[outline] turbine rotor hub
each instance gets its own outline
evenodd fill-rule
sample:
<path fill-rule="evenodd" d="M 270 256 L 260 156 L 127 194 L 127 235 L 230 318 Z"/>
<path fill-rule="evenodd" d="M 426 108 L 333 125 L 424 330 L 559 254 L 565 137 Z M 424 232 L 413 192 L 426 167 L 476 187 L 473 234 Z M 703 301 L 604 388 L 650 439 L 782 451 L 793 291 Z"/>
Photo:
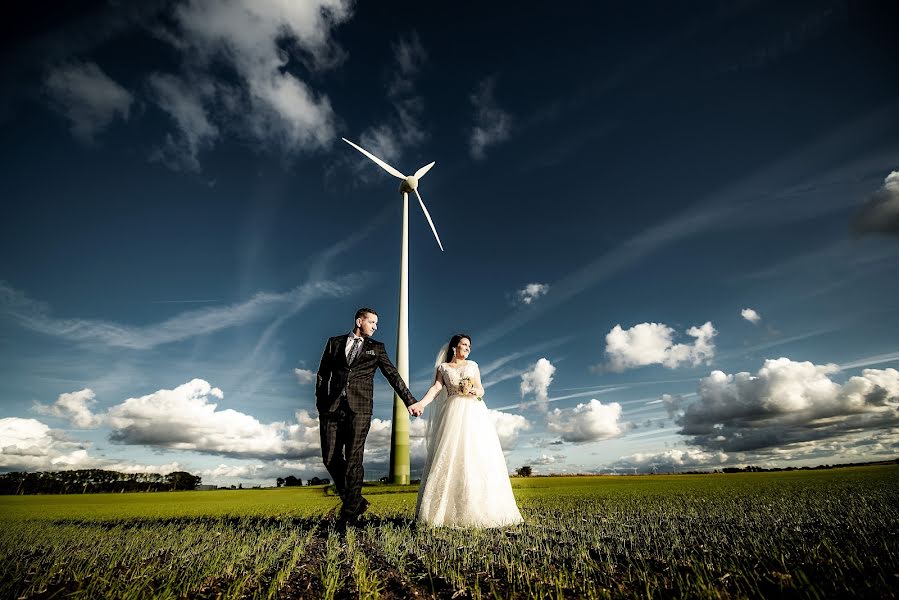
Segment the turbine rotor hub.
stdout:
<path fill-rule="evenodd" d="M 400 186 L 400 191 L 404 193 L 411 193 L 416 190 L 418 185 L 418 181 L 416 177 L 412 176 L 407 176 Z"/>

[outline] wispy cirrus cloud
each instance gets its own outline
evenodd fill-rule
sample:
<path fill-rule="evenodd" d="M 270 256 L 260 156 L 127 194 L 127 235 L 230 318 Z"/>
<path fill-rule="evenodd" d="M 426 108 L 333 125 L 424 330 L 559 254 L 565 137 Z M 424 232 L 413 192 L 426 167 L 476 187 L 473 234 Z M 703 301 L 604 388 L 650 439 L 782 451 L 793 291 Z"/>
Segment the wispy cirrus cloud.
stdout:
<path fill-rule="evenodd" d="M 480 366 L 481 375 L 485 389 L 509 379 L 521 376 L 528 369 L 520 368 L 503 368 L 508 364 L 526 356 L 532 356 L 545 350 L 566 344 L 575 339 L 576 335 L 566 335 L 530 346 L 525 350 L 521 350 L 506 354 Z"/>
<path fill-rule="evenodd" d="M 615 247 L 554 281 L 553 293 L 516 314 L 500 320 L 477 335 L 479 346 L 489 345 L 599 283 L 621 272 L 662 249 L 708 230 L 726 231 L 734 227 L 768 226 L 804 220 L 811 217 L 820 217 L 822 212 L 843 209 L 851 203 L 849 199 L 867 184 L 858 176 L 895 159 L 890 155 L 874 155 L 847 163 L 835 170 L 829 161 L 835 156 L 844 157 L 844 149 L 869 137 L 892 117 L 895 107 L 891 106 L 866 115 L 797 150 L 785 158 L 758 167 L 730 185 L 677 212 L 671 217 L 646 226 L 629 237 Z M 813 166 L 809 164 L 810 153 L 819 158 Z"/>
<path fill-rule="evenodd" d="M 95 62 L 71 62 L 52 67 L 45 79 L 45 87 L 53 108 L 68 119 L 71 131 L 76 139 L 89 144 L 116 119 L 127 120 L 134 100 L 132 94 L 111 78 Z"/>
<path fill-rule="evenodd" d="M 509 410 L 517 408 L 524 408 L 532 406 L 541 406 L 545 409 L 546 404 L 557 402 L 574 398 L 580 398 L 599 395 L 618 391 L 628 389 L 629 385 L 621 386 L 604 386 L 584 391 L 547 398 L 543 404 L 537 400 L 526 402 L 522 402 L 505 406 L 497 407 L 496 410 Z M 517 376 L 522 374 L 520 372 Z"/>
<path fill-rule="evenodd" d="M 771 30 L 766 36 L 755 39 L 744 40 L 738 45 L 739 53 L 724 53 L 715 60 L 731 60 L 728 64 L 722 68 L 725 72 L 734 73 L 742 71 L 762 69 L 772 66 L 785 58 L 798 53 L 808 45 L 823 36 L 847 16 L 844 12 L 823 4 L 820 10 L 808 15 L 804 15 L 798 20 L 792 14 L 782 23 L 772 23 Z"/>
<path fill-rule="evenodd" d="M 476 90 L 470 97 L 474 110 L 474 124 L 471 129 L 469 139 L 470 156 L 476 160 L 483 160 L 486 156 L 486 149 L 510 138 L 512 119 L 508 113 L 499 107 L 496 101 L 494 92 L 496 80 L 491 77 L 480 82 Z"/>
<path fill-rule="evenodd" d="M 838 366 L 841 370 L 882 364 L 899 361 L 899 351 L 865 357 L 842 363 Z"/>
<path fill-rule="evenodd" d="M 207 97 L 211 91 L 209 84 L 197 86 L 195 82 L 186 81 L 172 75 L 155 73 L 147 79 L 153 101 L 174 120 L 177 130 L 175 134 L 167 133 L 163 144 L 155 148 L 150 155 L 151 160 L 162 162 L 174 170 L 199 171 L 201 166 L 197 156 L 201 150 L 212 146 L 219 136 L 219 129 L 211 121 L 204 106 L 204 87 Z"/>
<path fill-rule="evenodd" d="M 415 91 L 415 83 L 428 59 L 427 53 L 417 33 L 413 31 L 407 35 L 401 35 L 393 46 L 394 62 L 391 78 L 387 85 L 387 96 L 392 110 L 390 116 L 383 122 L 366 129 L 360 136 L 360 144 L 380 158 L 390 163 L 398 161 L 406 148 L 418 146 L 428 137 L 422 122 L 425 100 Z M 360 159 L 357 164 L 365 164 L 369 159 Z"/>
<path fill-rule="evenodd" d="M 281 293 L 259 292 L 248 300 L 221 307 L 212 307 L 182 312 L 171 318 L 151 325 L 133 326 L 102 320 L 54 317 L 46 303 L 29 298 L 26 294 L 0 280 L 0 314 L 33 331 L 77 342 L 140 350 L 150 349 L 158 346 L 220 331 L 254 321 L 278 316 L 285 312 L 292 314 L 311 303 L 323 298 L 341 297 L 352 292 L 365 282 L 365 277 L 357 274 L 331 280 L 313 281 Z"/>

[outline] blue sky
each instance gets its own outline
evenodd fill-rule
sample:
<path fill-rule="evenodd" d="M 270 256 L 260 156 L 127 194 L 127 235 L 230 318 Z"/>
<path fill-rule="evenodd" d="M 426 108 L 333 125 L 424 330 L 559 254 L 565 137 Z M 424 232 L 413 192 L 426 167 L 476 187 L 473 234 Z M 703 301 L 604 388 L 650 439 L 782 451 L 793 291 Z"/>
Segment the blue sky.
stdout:
<path fill-rule="evenodd" d="M 529 463 L 539 472 L 621 472 L 844 462 L 896 457 L 899 442 L 899 83 L 892 3 L 605 3 L 430 6 L 325 0 L 297 3 L 187 0 L 140 3 L 75 2 L 51 15 L 23 7 L 4 24 L 0 159 L 0 471 L 91 467 L 200 474 L 206 483 L 270 484 L 277 476 L 323 476 L 311 379 L 326 338 L 349 330 L 356 307 L 370 305 L 381 313 L 377 337 L 395 352 L 401 216 L 396 181 L 339 139 L 346 136 L 408 174 L 435 159 L 420 188 L 446 250 L 441 253 L 418 206 L 410 205 L 410 331 L 412 392 L 420 397 L 429 385 L 435 354 L 454 332 L 469 332 L 510 469 Z M 392 391 L 379 377 L 365 463 L 370 477 L 386 473 Z M 413 422 L 413 470 L 421 464 L 423 421 Z"/>

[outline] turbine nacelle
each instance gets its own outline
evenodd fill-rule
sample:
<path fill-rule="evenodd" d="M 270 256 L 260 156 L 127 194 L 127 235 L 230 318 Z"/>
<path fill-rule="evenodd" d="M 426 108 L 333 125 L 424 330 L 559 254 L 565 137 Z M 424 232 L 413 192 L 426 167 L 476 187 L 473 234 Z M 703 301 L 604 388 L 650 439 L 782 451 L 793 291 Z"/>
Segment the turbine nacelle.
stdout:
<path fill-rule="evenodd" d="M 431 162 L 417 170 L 414 175 L 406 176 L 379 158 L 345 138 L 341 138 L 347 143 L 369 158 L 390 174 L 403 181 L 398 191 L 404 194 L 414 194 L 417 198 L 421 208 L 428 222 L 440 249 L 444 250 L 438 234 L 428 211 L 418 190 L 418 181 L 434 166 L 435 162 Z"/>
<path fill-rule="evenodd" d="M 407 176 L 401 184 L 399 190 L 404 193 L 414 193 L 418 186 L 418 179 L 414 176 Z"/>

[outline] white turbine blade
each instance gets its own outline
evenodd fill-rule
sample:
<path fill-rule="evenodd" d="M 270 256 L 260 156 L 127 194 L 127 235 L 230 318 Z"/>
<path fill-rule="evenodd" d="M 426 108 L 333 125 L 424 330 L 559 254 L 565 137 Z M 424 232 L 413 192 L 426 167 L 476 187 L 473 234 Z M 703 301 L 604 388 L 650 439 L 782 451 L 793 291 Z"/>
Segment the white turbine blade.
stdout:
<path fill-rule="evenodd" d="M 431 228 L 439 247 L 442 251 L 444 250 L 438 234 L 437 233 L 436 229 L 429 213 L 417 189 L 416 188 L 415 193 L 419 201 L 421 207 Z"/>
<path fill-rule="evenodd" d="M 436 161 L 422 167 L 414 173 L 414 178 L 419 179 L 422 177 L 434 166 Z"/>
<path fill-rule="evenodd" d="M 368 157 L 389 173 L 402 180 L 407 179 L 403 174 L 388 164 L 362 148 L 345 138 L 340 138 L 344 141 L 349 144 Z"/>

